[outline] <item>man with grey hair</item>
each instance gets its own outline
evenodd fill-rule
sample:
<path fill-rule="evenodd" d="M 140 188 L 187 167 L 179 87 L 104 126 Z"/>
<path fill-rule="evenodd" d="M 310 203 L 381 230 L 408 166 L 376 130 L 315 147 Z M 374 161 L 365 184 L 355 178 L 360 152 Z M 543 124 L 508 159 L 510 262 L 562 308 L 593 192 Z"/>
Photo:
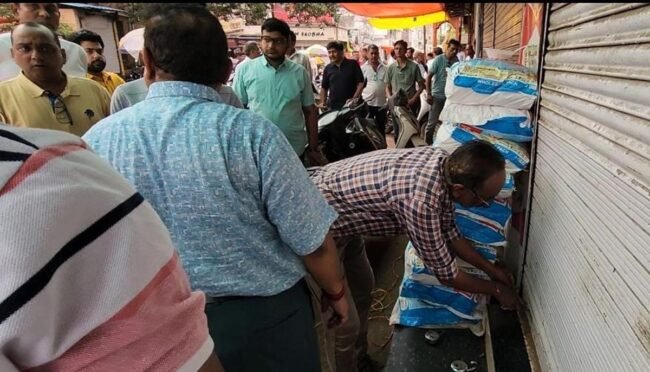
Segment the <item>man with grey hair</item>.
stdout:
<path fill-rule="evenodd" d="M 369 117 L 375 120 L 377 127 L 382 134 L 385 132 L 386 118 L 386 111 L 384 107 L 386 103 L 386 96 L 384 80 L 387 68 L 380 60 L 379 55 L 379 48 L 375 45 L 369 45 L 367 55 L 369 58 L 361 67 L 362 72 L 366 83 L 366 85 L 362 93 L 363 100 L 367 102 L 369 109 Z"/>
<path fill-rule="evenodd" d="M 241 67 L 248 62 L 258 57 L 262 54 L 260 49 L 258 43 L 254 41 L 250 41 L 245 44 L 244 49 L 244 54 L 246 55 L 245 59 L 236 65 L 234 71 L 234 75 L 236 76 Z"/>

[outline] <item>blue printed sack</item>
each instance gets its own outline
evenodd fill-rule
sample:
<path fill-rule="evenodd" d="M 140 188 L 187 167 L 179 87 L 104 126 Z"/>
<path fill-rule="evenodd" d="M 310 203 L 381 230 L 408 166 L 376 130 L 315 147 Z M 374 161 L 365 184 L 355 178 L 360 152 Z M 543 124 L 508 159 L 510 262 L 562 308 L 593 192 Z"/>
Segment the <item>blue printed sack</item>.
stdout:
<path fill-rule="evenodd" d="M 472 59 L 473 60 L 456 63 L 449 69 L 445 89 L 446 98 L 450 102 L 468 105 L 485 105 L 505 107 L 526 110 L 531 108 L 537 97 L 537 80 L 535 74 L 524 66 L 496 60 Z"/>
<path fill-rule="evenodd" d="M 518 143 L 495 137 L 488 134 L 482 133 L 480 129 L 462 124 L 456 125 L 449 122 L 445 122 L 440 127 L 436 135 L 433 147 L 442 149 L 450 154 L 462 144 L 475 140 L 483 140 L 492 144 L 504 157 L 506 161 L 506 171 L 509 173 L 516 173 L 527 168 L 530 160 L 527 149 Z"/>
<path fill-rule="evenodd" d="M 464 124 L 478 128 L 484 133 L 492 136 L 517 142 L 529 142 L 532 140 L 533 132 L 529 111 L 516 109 L 493 106 L 459 104 L 447 101 L 440 115 L 440 120 L 444 122 L 449 122 L 455 124 Z"/>
<path fill-rule="evenodd" d="M 511 206 L 504 200 L 495 199 L 488 207 L 464 207 L 459 203 L 455 203 L 455 213 L 456 225 L 461 234 L 466 238 L 477 243 L 496 246 L 506 246 L 506 229 L 510 221 L 512 214 Z"/>

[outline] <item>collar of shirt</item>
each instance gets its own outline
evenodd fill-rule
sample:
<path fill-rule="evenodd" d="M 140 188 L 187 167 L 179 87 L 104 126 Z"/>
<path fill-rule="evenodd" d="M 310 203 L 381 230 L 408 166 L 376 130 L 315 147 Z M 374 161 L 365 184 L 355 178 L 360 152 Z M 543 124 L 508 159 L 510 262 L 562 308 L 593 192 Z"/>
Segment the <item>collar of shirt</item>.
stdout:
<path fill-rule="evenodd" d="M 362 67 L 367 66 L 374 69 L 370 61 L 366 61 L 362 66 Z M 379 62 L 377 69 L 377 71 L 386 67 L 382 62 Z"/>
<path fill-rule="evenodd" d="M 87 73 L 86 77 L 90 79 L 103 84 L 107 84 L 110 81 L 112 81 L 112 77 L 111 75 L 107 73 L 102 71 L 100 77 L 96 76 L 89 73 Z"/>
<path fill-rule="evenodd" d="M 156 82 L 150 85 L 146 99 L 161 97 L 172 97 L 177 96 L 188 97 L 222 103 L 224 102 L 216 90 L 206 85 L 182 81 L 163 81 L 161 82 Z"/>
<path fill-rule="evenodd" d="M 410 63 L 415 63 L 407 58 L 404 66 L 400 66 L 399 62 L 397 59 L 395 63 L 400 70 L 405 70 L 403 69 L 407 68 Z"/>
<path fill-rule="evenodd" d="M 17 78 L 17 81 L 20 87 L 30 93 L 33 98 L 37 98 L 46 95 L 46 91 L 34 83 L 30 80 L 21 72 Z M 66 80 L 66 85 L 64 89 L 59 96 L 62 98 L 69 96 L 80 96 L 80 93 L 76 91 L 76 89 L 70 87 L 69 83 L 68 78 L 64 73 Z"/>
<path fill-rule="evenodd" d="M 287 64 L 287 61 L 289 61 L 289 59 L 285 57 L 282 63 L 276 68 L 268 62 L 266 56 L 259 56 L 261 57 L 257 57 L 262 59 L 262 63 L 264 66 L 273 68 L 277 71 Z"/>

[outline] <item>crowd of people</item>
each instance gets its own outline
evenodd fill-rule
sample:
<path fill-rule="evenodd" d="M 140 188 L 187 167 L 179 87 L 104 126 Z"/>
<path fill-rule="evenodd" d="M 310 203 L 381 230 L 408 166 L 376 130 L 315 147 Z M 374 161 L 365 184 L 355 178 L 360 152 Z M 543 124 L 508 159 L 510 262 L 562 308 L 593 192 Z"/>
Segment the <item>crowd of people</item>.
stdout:
<path fill-rule="evenodd" d="M 506 309 L 518 304 L 511 274 L 481 257 L 459 233 L 454 222 L 454 201 L 467 206 L 482 206 L 499 194 L 505 179 L 505 160 L 490 144 L 478 141 L 465 144 L 451 154 L 429 147 L 381 150 L 328 164 L 317 143 L 317 108 L 308 68 L 295 49 L 295 36 L 285 22 L 271 17 L 262 24 L 260 41 L 245 46 L 248 60 L 233 71 L 226 36 L 219 21 L 201 3 L 147 5 L 144 44 L 139 57 L 144 67 L 144 78 L 125 83 L 114 74 L 104 72 L 103 43 L 96 33 L 83 29 L 68 41 L 56 35 L 60 15 L 55 3 L 20 3 L 13 6 L 20 23 L 7 35 L 0 35 L 0 55 L 10 55 L 8 74 L 0 84 L 0 172 L 0 235 L 2 279 L 0 301 L 0 371 L 39 370 L 319 371 L 325 366 L 336 371 L 374 371 L 379 367 L 367 356 L 367 329 L 374 275 L 366 254 L 363 237 L 407 234 L 424 263 L 445 284 L 464 291 L 493 295 Z M 336 110 L 352 99 L 364 98 L 379 121 L 386 96 L 398 89 L 406 90 L 413 108 L 427 81 L 448 61 L 452 48 L 429 63 L 427 79 L 420 71 L 425 55 L 414 53 L 412 62 L 405 41 L 395 44 L 395 62 L 387 67 L 379 59 L 379 47 L 368 45 L 363 65 L 344 57 L 342 43 L 332 42 L 327 47 L 331 62 L 324 71 L 319 106 Z M 489 274 L 492 280 L 483 280 L 458 270 L 457 259 L 462 259 Z M 305 164 L 321 166 L 308 174 Z M 233 86 L 226 84 L 234 71 Z"/>

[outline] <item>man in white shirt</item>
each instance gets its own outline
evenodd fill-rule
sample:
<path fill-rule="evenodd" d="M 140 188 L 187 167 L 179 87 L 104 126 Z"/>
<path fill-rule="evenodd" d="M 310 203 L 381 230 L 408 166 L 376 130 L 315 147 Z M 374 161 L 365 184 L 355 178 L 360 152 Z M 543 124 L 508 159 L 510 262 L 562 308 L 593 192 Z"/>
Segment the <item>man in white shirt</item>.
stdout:
<path fill-rule="evenodd" d="M 385 133 L 386 117 L 386 110 L 384 106 L 386 105 L 386 93 L 384 79 L 386 72 L 386 66 L 379 60 L 379 48 L 375 45 L 368 45 L 368 53 L 369 59 L 361 67 L 364 78 L 366 81 L 366 85 L 362 93 L 362 97 L 367 103 L 369 107 L 369 117 L 373 119 L 378 129 L 382 134 Z"/>
<path fill-rule="evenodd" d="M 20 24 L 32 21 L 39 23 L 47 27 L 56 32 L 59 26 L 60 14 L 57 3 L 15 3 L 11 5 L 14 13 Z M 66 60 L 62 69 L 68 76 L 86 77 L 87 70 L 86 55 L 84 49 L 76 44 L 60 38 L 61 47 L 65 52 Z M 0 81 L 8 80 L 14 78 L 20 74 L 21 70 L 11 57 L 11 39 L 10 32 L 0 34 Z"/>
<path fill-rule="evenodd" d="M 309 75 L 310 81 L 313 85 L 313 73 L 310 60 L 308 56 L 304 54 L 298 53 L 295 47 L 297 39 L 296 34 L 292 31 L 290 31 L 289 43 L 289 47 L 287 50 L 287 54 L 288 59 L 298 64 L 303 66 L 307 71 Z"/>
<path fill-rule="evenodd" d="M 466 49 L 466 45 L 464 44 L 462 44 L 457 54 L 458 61 L 465 61 L 466 59 L 466 55 L 465 51 Z"/>
<path fill-rule="evenodd" d="M 424 52 L 418 51 L 417 50 L 414 54 L 414 62 L 416 62 L 419 68 L 420 72 L 424 79 L 426 79 L 427 75 L 428 68 L 426 64 L 426 61 Z"/>

